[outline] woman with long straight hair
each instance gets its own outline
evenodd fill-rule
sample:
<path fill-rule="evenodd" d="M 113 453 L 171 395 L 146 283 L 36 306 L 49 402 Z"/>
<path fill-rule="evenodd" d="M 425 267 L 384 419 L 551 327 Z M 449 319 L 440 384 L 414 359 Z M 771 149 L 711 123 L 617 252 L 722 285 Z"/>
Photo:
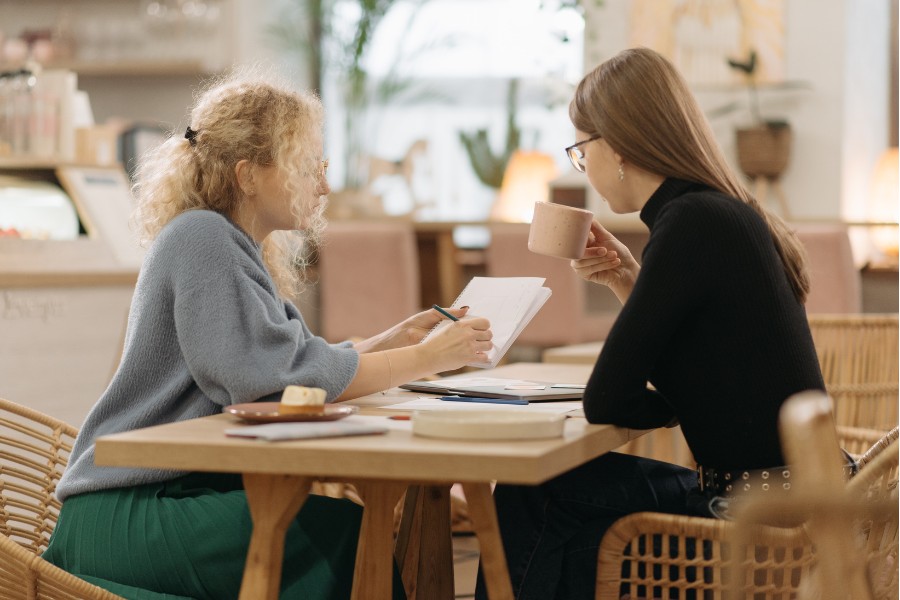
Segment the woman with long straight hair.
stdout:
<path fill-rule="evenodd" d="M 583 77 L 570 104 L 570 118 L 576 130 L 576 142 L 565 151 L 615 213 L 639 212 L 650 233 L 640 264 L 624 245 L 595 220 L 585 254 L 571 265 L 583 279 L 610 287 L 623 304 L 586 386 L 583 411 L 590 422 L 640 429 L 680 425 L 699 470 L 612 452 L 539 486 L 497 486 L 494 496 L 516 599 L 594 599 L 599 543 L 614 520 L 639 510 L 729 518 L 729 505 L 749 490 L 783 493 L 791 487 L 778 437 L 777 418 L 782 402 L 797 391 L 825 389 L 803 306 L 809 287 L 802 244 L 780 219 L 760 206 L 727 163 L 703 114 L 682 77 L 668 60 L 650 49 L 639 48 L 622 51 Z M 476 597 L 486 598 L 481 577 Z"/>

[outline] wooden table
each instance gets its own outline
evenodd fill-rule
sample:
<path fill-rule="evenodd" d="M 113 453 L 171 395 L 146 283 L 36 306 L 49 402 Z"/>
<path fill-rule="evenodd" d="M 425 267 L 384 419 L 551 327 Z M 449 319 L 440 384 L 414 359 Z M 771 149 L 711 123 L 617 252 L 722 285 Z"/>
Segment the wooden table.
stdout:
<path fill-rule="evenodd" d="M 224 436 L 223 430 L 237 425 L 231 416 L 223 414 L 98 438 L 96 446 L 97 465 L 242 473 L 254 527 L 240 594 L 241 600 L 278 598 L 285 531 L 307 496 L 312 481 L 323 478 L 355 483 L 365 504 L 352 598 L 389 599 L 392 580 L 392 557 L 396 554 L 410 598 L 445 600 L 453 599 L 452 552 L 450 535 L 449 488 L 454 483 L 462 483 L 474 529 L 478 537 L 486 583 L 492 600 L 513 599 L 491 492 L 490 482 L 537 484 L 569 470 L 645 432 L 591 424 L 580 418 L 569 418 L 562 438 L 510 442 L 437 440 L 413 436 L 410 429 L 394 429 L 383 435 L 267 443 Z M 556 365 L 521 363 L 500 367 L 477 375 L 569 382 L 585 382 L 592 368 L 584 365 Z M 395 390 L 354 400 L 369 415 L 388 414 L 380 407 L 420 396 L 409 392 Z M 393 539 L 393 510 L 405 491 L 409 490 L 396 548 Z"/>

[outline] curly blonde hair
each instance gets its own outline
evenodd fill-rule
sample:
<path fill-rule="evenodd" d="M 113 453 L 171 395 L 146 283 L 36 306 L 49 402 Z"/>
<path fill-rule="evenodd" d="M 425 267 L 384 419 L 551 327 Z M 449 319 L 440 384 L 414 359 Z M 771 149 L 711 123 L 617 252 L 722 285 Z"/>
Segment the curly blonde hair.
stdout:
<path fill-rule="evenodd" d="M 305 222 L 303 231 L 275 231 L 262 244 L 263 258 L 282 296 L 289 299 L 301 290 L 310 250 L 316 246 L 325 226 L 324 203 L 313 209 L 322 172 L 323 108 L 320 99 L 312 93 L 295 91 L 271 73 L 262 74 L 258 68 L 249 67 L 213 80 L 198 94 L 190 116 L 191 139 L 175 131 L 160 145 L 141 157 L 137 168 L 134 189 L 136 208 L 133 216 L 142 244 L 149 244 L 173 218 L 188 210 L 205 209 L 220 213 L 233 221 L 246 200 L 238 182 L 235 166 L 244 159 L 254 166 L 280 168 L 286 175 L 286 186 L 292 198 L 291 209 L 298 225 Z"/>

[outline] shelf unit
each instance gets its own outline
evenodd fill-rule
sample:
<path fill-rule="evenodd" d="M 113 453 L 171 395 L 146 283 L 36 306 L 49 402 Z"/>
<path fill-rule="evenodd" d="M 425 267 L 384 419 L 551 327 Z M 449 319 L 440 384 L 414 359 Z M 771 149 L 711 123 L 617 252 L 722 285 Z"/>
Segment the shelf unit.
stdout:
<path fill-rule="evenodd" d="M 0 175 L 55 183 L 64 189 L 71 198 L 86 233 L 70 240 L 44 240 L 0 238 L 0 319 L 3 323 L 3 334 L 0 338 L 0 378 L 3 396 L 78 426 L 106 386 L 120 356 L 127 317 L 142 254 L 132 239 L 127 222 L 131 207 L 127 176 L 121 167 L 63 164 L 48 160 L 0 158 Z"/>
<path fill-rule="evenodd" d="M 72 71 L 83 77 L 156 77 L 179 76 L 201 76 L 213 74 L 214 70 L 208 69 L 200 60 L 131 60 L 108 62 L 75 60 L 71 61 L 55 61 L 41 66 L 45 69 L 62 69 Z M 0 63 L 0 71 L 10 71 L 25 67 L 19 64 Z"/>

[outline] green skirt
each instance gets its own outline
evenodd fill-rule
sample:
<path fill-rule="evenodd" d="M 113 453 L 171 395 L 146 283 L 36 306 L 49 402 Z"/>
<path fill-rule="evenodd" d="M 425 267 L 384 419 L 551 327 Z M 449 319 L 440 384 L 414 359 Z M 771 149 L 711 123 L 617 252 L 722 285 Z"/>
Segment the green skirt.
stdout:
<path fill-rule="evenodd" d="M 66 498 L 44 558 L 63 569 L 123 597 L 135 600 L 156 600 L 179 598 L 222 600 L 238 597 L 252 525 L 240 475 L 195 473 L 167 482 L 83 494 Z M 280 599 L 335 600 L 350 597 L 362 508 L 348 500 L 310 495 L 286 532 Z M 398 572 L 394 569 L 394 598 L 405 598 Z"/>

